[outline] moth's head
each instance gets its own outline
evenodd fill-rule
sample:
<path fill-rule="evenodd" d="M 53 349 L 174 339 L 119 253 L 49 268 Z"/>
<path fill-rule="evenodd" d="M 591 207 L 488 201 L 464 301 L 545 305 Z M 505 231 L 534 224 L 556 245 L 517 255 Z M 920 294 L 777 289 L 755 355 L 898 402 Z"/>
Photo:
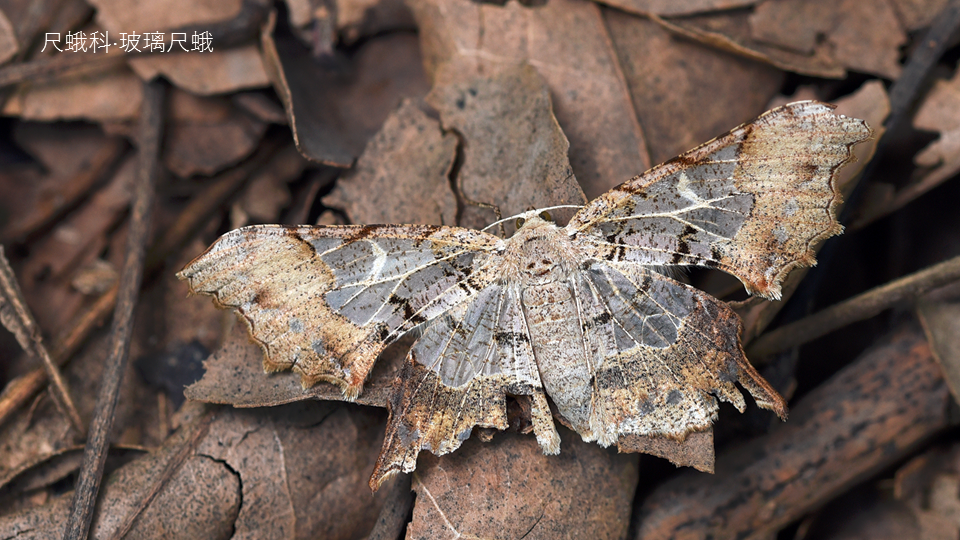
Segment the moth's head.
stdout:
<path fill-rule="evenodd" d="M 515 225 L 518 231 L 522 229 L 531 229 L 543 226 L 549 224 L 554 224 L 554 220 L 549 212 L 545 210 L 530 209 L 517 217 Z"/>

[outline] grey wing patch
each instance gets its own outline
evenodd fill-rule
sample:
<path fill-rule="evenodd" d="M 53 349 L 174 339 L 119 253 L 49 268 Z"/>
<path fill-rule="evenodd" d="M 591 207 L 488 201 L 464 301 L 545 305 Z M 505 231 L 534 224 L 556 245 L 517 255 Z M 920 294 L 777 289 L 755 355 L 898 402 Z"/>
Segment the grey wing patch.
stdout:
<path fill-rule="evenodd" d="M 595 367 L 592 402 L 588 433 L 603 445 L 613 444 L 626 435 L 657 436 L 683 440 L 688 433 L 702 430 L 713 424 L 718 408 L 715 396 L 744 411 L 745 401 L 734 383 L 739 381 L 753 394 L 759 405 L 785 415 L 785 405 L 782 399 L 756 372 L 744 357 L 739 341 L 739 319 L 726 305 L 695 289 L 639 267 L 595 262 L 578 280 L 582 295 L 585 335 Z"/>
<path fill-rule="evenodd" d="M 527 395 L 532 397 L 532 418 L 535 435 L 546 453 L 559 453 L 559 439 L 538 373 L 516 286 L 495 283 L 489 285 L 427 325 L 422 335 L 411 349 L 397 383 L 399 387 L 390 404 L 390 416 L 383 448 L 371 481 L 371 487 L 378 486 L 388 474 L 401 471 L 408 472 L 414 470 L 419 450 L 426 449 L 439 456 L 454 451 L 468 438 L 475 426 L 507 429 L 506 395 Z"/>
<path fill-rule="evenodd" d="M 348 398 L 355 398 L 378 355 L 385 346 L 410 329 L 433 318 L 469 296 L 472 287 L 483 288 L 483 278 L 474 275 L 476 257 L 493 252 L 503 243 L 499 238 L 477 231 L 445 227 L 407 226 L 282 227 L 278 226 L 254 226 L 228 232 L 178 275 L 187 280 L 193 292 L 212 295 L 221 305 L 235 308 L 247 323 L 252 336 L 265 351 L 264 367 L 269 371 L 293 369 L 300 373 L 305 387 L 322 380 L 340 385 Z"/>

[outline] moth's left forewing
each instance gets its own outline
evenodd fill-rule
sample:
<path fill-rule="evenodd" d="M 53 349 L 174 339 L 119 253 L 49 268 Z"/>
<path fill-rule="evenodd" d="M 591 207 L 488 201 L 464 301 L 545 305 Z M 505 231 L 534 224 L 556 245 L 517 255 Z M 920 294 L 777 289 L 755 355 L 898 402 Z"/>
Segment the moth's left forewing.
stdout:
<path fill-rule="evenodd" d="M 652 265 L 699 265 L 721 269 L 738 277 L 749 292 L 769 298 L 780 298 L 780 283 L 793 267 L 815 265 L 814 246 L 820 241 L 843 231 L 835 216 L 842 199 L 836 183 L 838 169 L 853 160 L 852 147 L 872 134 L 864 121 L 834 114 L 830 105 L 812 101 L 788 104 L 651 170 L 619 186 L 595 200 L 577 214 L 567 226 L 569 234 L 587 239 L 597 257 L 611 261 L 626 261 Z"/>
<path fill-rule="evenodd" d="M 266 371 L 293 369 L 299 373 L 305 388 L 323 380 L 339 385 L 348 399 L 355 399 L 381 350 L 402 334 L 439 315 L 465 299 L 473 290 L 486 286 L 472 276 L 474 259 L 497 249 L 501 239 L 478 231 L 450 227 L 402 226 L 285 227 L 265 225 L 242 228 L 227 233 L 177 275 L 187 280 L 192 292 L 213 296 L 220 306 L 234 308 L 246 322 L 252 338 L 263 348 Z"/>

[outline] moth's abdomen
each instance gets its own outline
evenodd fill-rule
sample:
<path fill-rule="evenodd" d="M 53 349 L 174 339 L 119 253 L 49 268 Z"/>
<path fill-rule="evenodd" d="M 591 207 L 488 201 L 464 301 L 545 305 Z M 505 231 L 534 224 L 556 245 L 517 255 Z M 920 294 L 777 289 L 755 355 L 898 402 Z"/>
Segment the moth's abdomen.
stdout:
<path fill-rule="evenodd" d="M 592 369 L 586 355 L 577 305 L 569 283 L 565 281 L 554 281 L 548 283 L 529 286 L 523 291 L 523 305 L 529 327 L 530 337 L 543 386 L 562 414 L 584 438 L 590 438 L 589 419 L 590 414 Z"/>

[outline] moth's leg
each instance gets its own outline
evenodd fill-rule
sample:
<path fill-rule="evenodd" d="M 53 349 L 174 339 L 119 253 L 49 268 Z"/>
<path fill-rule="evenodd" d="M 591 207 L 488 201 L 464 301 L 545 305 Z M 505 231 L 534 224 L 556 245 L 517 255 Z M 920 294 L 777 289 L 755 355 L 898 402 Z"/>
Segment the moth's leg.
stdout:
<path fill-rule="evenodd" d="M 544 453 L 548 455 L 557 455 L 560 451 L 560 440 L 545 393 L 540 389 L 535 389 L 532 394 L 531 418 L 535 435 Z"/>

